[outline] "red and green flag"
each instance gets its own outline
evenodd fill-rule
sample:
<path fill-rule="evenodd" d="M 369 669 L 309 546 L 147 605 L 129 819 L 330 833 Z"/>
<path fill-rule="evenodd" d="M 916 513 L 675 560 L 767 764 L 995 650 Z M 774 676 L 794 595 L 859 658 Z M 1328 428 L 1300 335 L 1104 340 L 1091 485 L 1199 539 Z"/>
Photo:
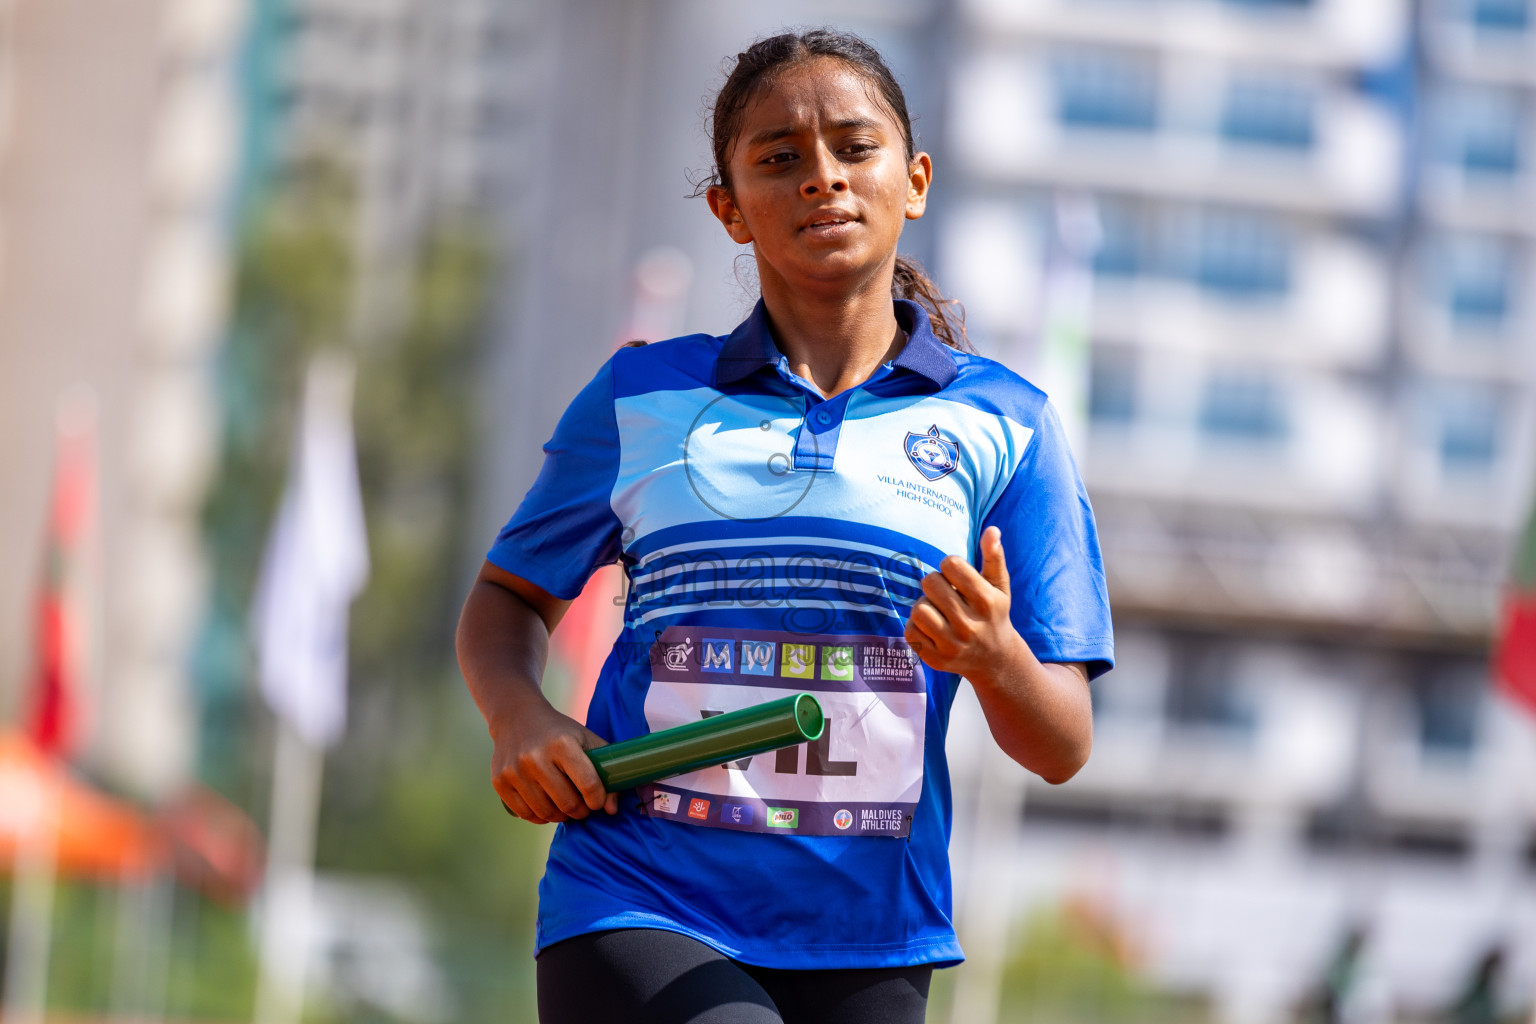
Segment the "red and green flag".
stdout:
<path fill-rule="evenodd" d="M 1518 544 L 1512 574 L 1505 593 L 1499 633 L 1496 641 L 1494 659 L 1495 673 L 1504 692 L 1536 715 L 1536 513 L 1533 513 Z"/>
<path fill-rule="evenodd" d="M 58 417 L 55 468 L 46 531 L 42 579 L 36 601 L 34 669 L 23 729 L 40 751 L 67 758 L 77 750 L 85 729 L 85 695 L 94 666 L 96 605 L 98 593 L 97 486 L 95 407 L 92 396 L 83 392 L 65 397 Z"/>

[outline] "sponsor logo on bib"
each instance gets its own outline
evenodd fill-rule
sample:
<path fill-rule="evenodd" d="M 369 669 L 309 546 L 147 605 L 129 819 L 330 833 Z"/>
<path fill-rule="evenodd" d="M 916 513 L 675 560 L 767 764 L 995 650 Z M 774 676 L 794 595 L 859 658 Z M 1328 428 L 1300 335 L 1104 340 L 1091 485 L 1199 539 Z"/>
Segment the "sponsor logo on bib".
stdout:
<path fill-rule="evenodd" d="M 785 677 L 810 679 L 814 678 L 816 661 L 815 656 L 816 648 L 814 644 L 796 644 L 784 643 L 781 675 Z"/>
<path fill-rule="evenodd" d="M 702 658 L 701 669 L 706 672 L 727 673 L 732 672 L 732 654 L 733 642 L 728 639 L 721 639 L 703 638 L 702 643 Z"/>
<path fill-rule="evenodd" d="M 853 646 L 829 646 L 822 647 L 821 680 L 848 681 L 854 679 L 854 669 Z"/>
<path fill-rule="evenodd" d="M 687 638 L 683 641 L 666 645 L 663 656 L 666 667 L 674 671 L 684 671 L 687 667 L 693 653 L 693 644 L 691 638 Z"/>
<path fill-rule="evenodd" d="M 791 829 L 799 827 L 799 810 L 795 808 L 769 807 L 767 811 L 767 823 L 770 827 Z"/>
<path fill-rule="evenodd" d="M 646 723 L 654 731 L 714 717 L 803 690 L 815 690 L 825 724 L 817 740 L 687 773 L 646 788 L 640 812 L 675 824 L 784 835 L 901 838 L 909 833 L 911 815 L 922 793 L 928 697 L 926 672 L 903 638 L 857 633 L 810 634 L 716 626 L 667 627 L 651 643 L 653 680 L 645 698 Z M 668 669 L 668 654 L 684 668 Z"/>
<path fill-rule="evenodd" d="M 740 670 L 742 674 L 766 676 L 774 676 L 775 668 L 776 641 L 765 641 L 743 640 L 741 645 Z"/>
<path fill-rule="evenodd" d="M 927 433 L 908 432 L 905 439 L 904 450 L 911 464 L 930 482 L 936 481 L 953 472 L 958 466 L 959 444 L 942 436 L 934 424 Z"/>

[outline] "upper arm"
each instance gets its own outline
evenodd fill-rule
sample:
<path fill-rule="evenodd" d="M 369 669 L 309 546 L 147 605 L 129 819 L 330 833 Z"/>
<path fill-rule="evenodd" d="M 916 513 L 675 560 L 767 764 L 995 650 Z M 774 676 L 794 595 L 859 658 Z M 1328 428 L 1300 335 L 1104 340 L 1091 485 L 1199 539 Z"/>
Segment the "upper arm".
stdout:
<path fill-rule="evenodd" d="M 1045 662 L 1047 666 L 1061 672 L 1068 673 L 1073 676 L 1081 683 L 1084 690 L 1089 688 L 1089 664 L 1081 662 Z"/>
<path fill-rule="evenodd" d="M 479 572 L 475 582 L 477 586 L 483 583 L 500 587 L 519 597 L 537 613 L 548 631 L 552 633 L 572 603 L 572 600 L 556 597 L 533 582 L 510 572 L 486 559 Z"/>

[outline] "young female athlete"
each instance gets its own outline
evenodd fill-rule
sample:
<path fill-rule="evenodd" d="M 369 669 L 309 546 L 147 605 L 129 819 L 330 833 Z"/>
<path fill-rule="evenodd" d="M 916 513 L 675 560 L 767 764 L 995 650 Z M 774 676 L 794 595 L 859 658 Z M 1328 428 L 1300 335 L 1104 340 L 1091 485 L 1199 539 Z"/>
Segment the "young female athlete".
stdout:
<path fill-rule="evenodd" d="M 543 471 L 493 546 L 464 608 L 457 642 L 462 668 L 494 739 L 492 784 L 511 812 L 532 823 L 558 822 L 540 892 L 538 994 L 542 1022 L 920 1022 L 932 968 L 958 962 L 947 855 L 951 808 L 943 737 L 960 677 L 973 685 L 994 738 L 1017 763 L 1054 783 L 1070 778 L 1087 759 L 1092 736 L 1088 679 L 1112 663 L 1111 623 L 1091 509 L 1046 396 L 998 364 L 962 350 L 963 336 L 931 282 L 896 250 L 904 222 L 923 216 L 933 164 L 915 148 L 904 96 L 878 53 L 855 36 L 819 31 L 763 39 L 740 55 L 715 104 L 709 209 L 734 241 L 752 246 L 763 298 L 730 336 L 694 335 L 618 352 L 571 404 L 548 444 Z M 814 691 L 829 717 L 822 740 L 618 794 L 605 794 L 584 750 L 804 690 Z M 585 727 L 557 712 L 540 693 L 549 635 L 596 566 L 620 560 L 630 580 L 623 631 L 601 673 Z"/>

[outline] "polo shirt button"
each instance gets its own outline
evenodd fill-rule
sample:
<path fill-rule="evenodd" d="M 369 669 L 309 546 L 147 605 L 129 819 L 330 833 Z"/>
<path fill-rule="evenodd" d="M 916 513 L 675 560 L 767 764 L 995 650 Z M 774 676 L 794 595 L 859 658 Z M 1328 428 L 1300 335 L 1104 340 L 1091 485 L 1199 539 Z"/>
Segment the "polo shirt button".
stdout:
<path fill-rule="evenodd" d="M 825 411 L 820 411 L 816 414 L 816 418 L 820 423 L 825 424 L 829 423 L 831 419 L 830 415 Z"/>

